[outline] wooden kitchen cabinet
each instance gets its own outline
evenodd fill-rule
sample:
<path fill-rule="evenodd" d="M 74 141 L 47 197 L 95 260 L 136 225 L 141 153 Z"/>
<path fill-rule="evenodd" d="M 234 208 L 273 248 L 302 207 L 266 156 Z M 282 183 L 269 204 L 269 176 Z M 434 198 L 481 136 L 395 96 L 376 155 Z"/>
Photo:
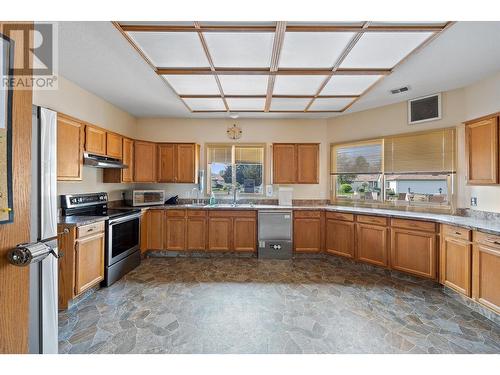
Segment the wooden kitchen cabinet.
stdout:
<path fill-rule="evenodd" d="M 104 279 L 104 245 L 105 237 L 104 232 L 97 234 L 82 238 L 77 240 L 75 251 L 76 251 L 75 262 L 75 294 L 78 295 Z"/>
<path fill-rule="evenodd" d="M 257 226 L 257 222 L 255 217 L 236 217 L 233 221 L 233 249 L 236 251 L 256 251 Z"/>
<path fill-rule="evenodd" d="M 123 152 L 122 151 L 122 147 L 123 147 L 122 143 L 123 137 L 117 134 L 108 132 L 106 135 L 106 152 L 107 156 L 114 157 L 112 158 L 122 159 Z"/>
<path fill-rule="evenodd" d="M 489 308 L 499 314 L 500 312 L 500 236 L 494 236 L 479 232 L 474 232 L 473 258 L 472 262 L 473 266 L 472 287 L 472 297 L 478 302 Z"/>
<path fill-rule="evenodd" d="M 103 182 L 108 183 L 129 183 L 133 182 L 134 160 L 134 142 L 132 139 L 124 138 L 122 140 L 122 163 L 129 167 L 123 169 L 107 168 L 103 170 Z"/>
<path fill-rule="evenodd" d="M 471 298 L 472 276 L 472 243 L 470 239 L 470 231 L 462 228 L 445 225 L 441 225 L 440 267 L 440 283 Z"/>
<path fill-rule="evenodd" d="M 148 212 L 148 230 L 147 237 L 148 235 L 147 245 L 148 249 L 157 250 L 164 250 L 165 226 L 165 210 L 157 209 L 149 209 Z"/>
<path fill-rule="evenodd" d="M 149 215 L 149 211 L 145 211 L 143 210 L 141 214 L 140 225 L 140 247 L 141 253 L 145 253 L 148 249 L 149 251 L 148 244 L 148 230 L 149 224 L 148 219 Z"/>
<path fill-rule="evenodd" d="M 102 155 L 106 155 L 106 147 L 107 143 L 106 139 L 107 139 L 105 130 L 91 125 L 85 125 L 85 149 L 88 153 Z"/>
<path fill-rule="evenodd" d="M 388 260 L 387 226 L 384 226 L 371 224 L 367 224 L 358 222 L 356 225 L 356 240 L 357 244 L 356 249 L 356 259 L 372 264 L 386 267 L 389 265 Z"/>
<path fill-rule="evenodd" d="M 181 251 L 186 250 L 186 219 L 184 210 L 166 210 L 166 227 L 165 248 L 166 250 Z"/>
<path fill-rule="evenodd" d="M 139 141 L 134 141 L 134 182 L 156 182 L 156 144 L 151 142 Z"/>
<path fill-rule="evenodd" d="M 354 258 L 355 254 L 355 232 L 354 215 L 350 214 L 328 212 L 326 213 L 325 234 L 325 251 L 331 254 L 343 256 L 349 258 Z"/>
<path fill-rule="evenodd" d="M 475 185 L 490 185 L 499 183 L 499 132 L 498 117 L 494 117 L 466 123 L 465 127 L 466 143 L 467 164 L 468 170 L 468 184 Z"/>
<path fill-rule="evenodd" d="M 208 249 L 210 251 L 230 251 L 231 249 L 232 217 L 209 217 L 208 224 L 208 234 L 209 232 Z"/>
<path fill-rule="evenodd" d="M 322 249 L 322 216 L 321 211 L 294 211 L 293 224 L 293 241 L 294 251 L 299 252 L 320 252 Z"/>
<path fill-rule="evenodd" d="M 273 143 L 273 184 L 319 184 L 319 144 L 313 143 Z"/>
<path fill-rule="evenodd" d="M 257 238 L 257 215 L 256 211 L 249 211 L 216 210 L 208 212 L 208 250 L 213 251 L 249 251 L 253 252 L 257 250 L 256 242 Z"/>
<path fill-rule="evenodd" d="M 85 127 L 84 123 L 65 115 L 58 113 L 57 118 L 57 179 L 60 181 L 82 181 L 83 156 L 83 151 L 85 136 Z"/>
<path fill-rule="evenodd" d="M 207 246 L 207 212 L 203 210 L 187 210 L 186 237 L 186 249 L 191 251 L 196 250 L 206 250 Z"/>
<path fill-rule="evenodd" d="M 187 144 L 181 143 L 177 144 L 169 143 L 158 144 L 158 182 L 183 183 L 198 183 L 199 154 L 200 147 L 196 144 Z"/>

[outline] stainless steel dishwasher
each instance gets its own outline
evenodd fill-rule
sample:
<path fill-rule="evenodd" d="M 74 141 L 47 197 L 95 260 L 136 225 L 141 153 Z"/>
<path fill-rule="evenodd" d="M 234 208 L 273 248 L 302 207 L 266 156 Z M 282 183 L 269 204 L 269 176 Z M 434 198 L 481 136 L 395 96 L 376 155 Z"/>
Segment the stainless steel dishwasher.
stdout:
<path fill-rule="evenodd" d="M 293 250 L 292 233 L 292 210 L 271 210 L 269 211 L 259 211 L 258 216 L 258 244 L 259 242 L 258 255 L 259 258 L 279 259 L 291 259 Z"/>

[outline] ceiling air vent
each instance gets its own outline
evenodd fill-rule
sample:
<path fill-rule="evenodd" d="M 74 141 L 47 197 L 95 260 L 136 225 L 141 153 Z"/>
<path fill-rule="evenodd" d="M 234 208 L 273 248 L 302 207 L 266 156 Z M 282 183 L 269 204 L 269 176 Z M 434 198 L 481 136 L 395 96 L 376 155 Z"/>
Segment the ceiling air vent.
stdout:
<path fill-rule="evenodd" d="M 409 90 L 409 87 L 407 86 L 399 88 L 395 89 L 392 89 L 391 92 L 393 94 L 397 94 L 405 92 Z"/>
<path fill-rule="evenodd" d="M 409 124 L 416 124 L 424 122 L 433 121 L 441 119 L 441 93 L 431 95 L 414 99 L 408 101 L 408 120 Z"/>

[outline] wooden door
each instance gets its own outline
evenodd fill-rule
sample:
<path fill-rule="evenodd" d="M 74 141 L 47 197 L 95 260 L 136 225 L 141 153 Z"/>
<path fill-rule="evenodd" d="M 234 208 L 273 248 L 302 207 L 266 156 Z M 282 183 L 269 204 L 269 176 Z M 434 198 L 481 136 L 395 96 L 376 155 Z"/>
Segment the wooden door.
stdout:
<path fill-rule="evenodd" d="M 423 277 L 434 279 L 436 278 L 436 264 L 437 260 L 436 245 L 436 235 L 432 233 L 394 228 L 391 231 L 391 256 L 390 263 L 392 268 L 405 272 L 414 274 Z"/>
<path fill-rule="evenodd" d="M 135 141 L 134 146 L 134 182 L 156 182 L 156 146 L 153 142 Z"/>
<path fill-rule="evenodd" d="M 481 185 L 498 184 L 499 180 L 498 161 L 498 146 L 498 117 L 494 117 L 489 119 L 467 124 L 465 129 L 466 131 L 466 147 L 468 162 L 468 183 L 471 184 Z"/>
<path fill-rule="evenodd" d="M 88 152 L 93 154 L 106 155 L 106 131 L 103 129 L 89 125 L 86 125 L 85 130 L 85 150 Z"/>
<path fill-rule="evenodd" d="M 108 156 L 115 158 L 122 159 L 123 152 L 122 149 L 122 139 L 124 138 L 117 134 L 111 133 L 108 132 L 106 136 L 106 152 Z"/>
<path fill-rule="evenodd" d="M 232 223 L 232 217 L 210 217 L 209 220 L 208 239 L 209 237 L 208 246 L 208 250 L 215 251 L 231 251 Z"/>
<path fill-rule="evenodd" d="M 12 105 L 12 153 L 13 199 L 14 219 L 13 223 L 0 225 L 0 304 L 1 308 L 0 321 L 0 353 L 28 353 L 29 299 L 29 267 L 17 267 L 9 264 L 7 260 L 7 253 L 18 244 L 29 242 L 30 222 L 31 174 L 31 150 L 29 146 L 31 139 L 32 113 L 32 91 L 28 86 L 21 89 L 13 88 Z M 10 32 L 5 29 L 9 24 L 0 22 L 0 32 L 12 38 L 15 43 L 14 66 L 23 66 L 23 33 Z M 30 52 L 27 56 L 33 56 Z"/>
<path fill-rule="evenodd" d="M 296 162 L 297 155 L 296 154 L 296 148 L 295 144 L 279 144 L 275 143 L 277 144 L 273 144 L 273 184 L 292 184 L 296 183 L 297 179 Z"/>
<path fill-rule="evenodd" d="M 165 249 L 170 250 L 181 251 L 186 250 L 186 220 L 184 216 L 184 212 L 182 210 L 182 216 L 174 216 L 172 217 L 168 215 L 171 212 L 167 211 L 166 224 L 166 228 Z"/>
<path fill-rule="evenodd" d="M 472 246 L 470 242 L 458 238 L 448 237 L 444 237 L 441 242 L 440 253 L 440 278 L 442 283 L 458 292 L 470 297 L 471 296 L 472 276 Z"/>
<path fill-rule="evenodd" d="M 489 246 L 484 244 L 475 243 L 473 247 L 473 262 L 472 296 L 475 300 L 496 312 L 500 314 L 500 246 L 498 247 Z"/>
<path fill-rule="evenodd" d="M 95 285 L 104 279 L 104 245 L 105 237 L 104 232 L 96 235 L 83 238 L 77 240 L 75 250 L 75 295 L 79 295 L 86 290 Z"/>
<path fill-rule="evenodd" d="M 387 235 L 387 230 L 385 226 L 380 226 L 361 223 L 356 224 L 357 229 L 356 238 L 356 257 L 358 260 L 381 266 L 388 266 Z"/>
<path fill-rule="evenodd" d="M 176 169 L 177 173 L 176 180 L 177 183 L 197 183 L 197 145 L 193 144 L 177 144 L 176 149 Z"/>
<path fill-rule="evenodd" d="M 206 250 L 207 246 L 207 220 L 205 216 L 189 216 L 189 212 L 188 215 L 186 233 L 186 250 Z"/>
<path fill-rule="evenodd" d="M 294 219 L 293 229 L 294 249 L 297 252 L 320 252 L 322 247 L 321 226 L 321 219 L 318 217 L 300 217 Z"/>
<path fill-rule="evenodd" d="M 350 258 L 354 258 L 355 252 L 355 231 L 353 222 L 343 221 L 331 219 L 326 219 L 326 242 L 325 246 L 328 253 L 342 256 Z"/>
<path fill-rule="evenodd" d="M 158 182 L 169 182 L 171 183 L 176 182 L 176 144 L 159 144 L 158 147 Z"/>
<path fill-rule="evenodd" d="M 160 250 L 164 249 L 164 224 L 165 210 L 160 210 L 152 209 L 148 211 L 148 249 Z"/>
<path fill-rule="evenodd" d="M 302 184 L 319 184 L 319 144 L 297 144 L 297 183 Z"/>
<path fill-rule="evenodd" d="M 127 138 L 123 138 L 122 146 L 123 148 L 123 155 L 122 162 L 129 167 L 121 170 L 122 178 L 122 182 L 133 182 L 134 161 L 134 141 Z"/>
<path fill-rule="evenodd" d="M 245 217 L 235 217 L 233 221 L 233 247 L 235 251 L 256 251 L 257 226 L 257 222 L 255 218 Z"/>
<path fill-rule="evenodd" d="M 57 119 L 57 179 L 60 181 L 73 181 L 82 180 L 83 156 L 83 149 L 85 134 L 84 130 L 85 126 L 82 122 L 59 113 L 58 112 Z"/>

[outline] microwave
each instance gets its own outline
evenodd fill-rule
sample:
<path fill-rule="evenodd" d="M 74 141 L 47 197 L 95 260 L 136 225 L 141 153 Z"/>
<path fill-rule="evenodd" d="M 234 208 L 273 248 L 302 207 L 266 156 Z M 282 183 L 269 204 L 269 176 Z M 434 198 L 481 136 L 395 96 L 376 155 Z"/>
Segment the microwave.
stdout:
<path fill-rule="evenodd" d="M 163 205 L 166 199 L 165 191 L 161 190 L 130 190 L 125 193 L 125 200 L 128 205 L 133 206 L 140 206 Z"/>

